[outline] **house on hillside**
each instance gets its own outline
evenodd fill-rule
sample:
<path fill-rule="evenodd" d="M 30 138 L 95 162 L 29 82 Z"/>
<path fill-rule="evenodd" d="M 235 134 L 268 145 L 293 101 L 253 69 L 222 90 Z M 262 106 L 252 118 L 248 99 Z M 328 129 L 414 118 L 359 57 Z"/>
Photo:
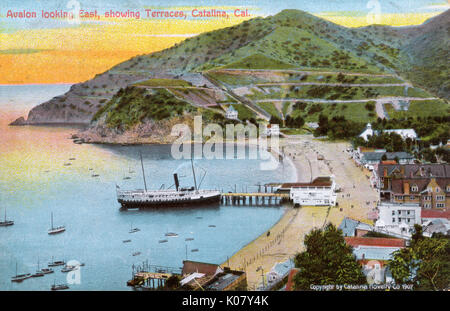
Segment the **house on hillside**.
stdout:
<path fill-rule="evenodd" d="M 227 119 L 236 120 L 238 119 L 238 112 L 231 104 L 226 111 L 226 117 Z"/>
<path fill-rule="evenodd" d="M 386 133 L 395 133 L 401 136 L 403 140 L 407 139 L 408 138 L 415 140 L 419 139 L 418 138 L 417 134 L 414 129 L 392 129 L 388 130 L 384 130 L 381 132 Z M 369 122 L 366 126 L 366 127 L 362 133 L 358 136 L 360 137 L 366 141 L 368 141 L 370 136 L 379 135 L 380 132 L 376 130 L 373 130 L 372 126 Z"/>

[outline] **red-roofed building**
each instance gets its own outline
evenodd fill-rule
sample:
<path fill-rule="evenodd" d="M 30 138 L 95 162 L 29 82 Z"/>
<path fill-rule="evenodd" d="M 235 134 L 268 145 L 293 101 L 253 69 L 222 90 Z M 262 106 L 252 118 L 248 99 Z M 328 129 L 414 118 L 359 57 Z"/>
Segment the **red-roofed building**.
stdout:
<path fill-rule="evenodd" d="M 367 237 L 345 237 L 345 240 L 347 244 L 352 246 L 353 247 L 363 246 L 384 247 L 405 247 L 405 240 L 401 239 L 393 238 L 387 238 Z"/>
<path fill-rule="evenodd" d="M 430 210 L 422 209 L 421 214 L 422 221 L 423 220 L 437 219 L 440 218 L 449 219 L 450 221 L 450 210 L 443 211 L 437 210 Z"/>

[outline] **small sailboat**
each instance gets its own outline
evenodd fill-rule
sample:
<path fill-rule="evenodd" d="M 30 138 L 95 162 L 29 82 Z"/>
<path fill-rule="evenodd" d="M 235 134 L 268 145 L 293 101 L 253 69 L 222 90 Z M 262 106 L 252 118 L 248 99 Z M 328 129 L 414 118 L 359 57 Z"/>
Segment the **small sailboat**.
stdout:
<path fill-rule="evenodd" d="M 209 227 L 213 228 L 217 226 L 215 225 L 209 225 L 208 227 Z"/>
<path fill-rule="evenodd" d="M 16 263 L 16 275 L 11 278 L 11 281 L 14 282 L 22 282 L 22 281 L 31 277 L 31 275 L 30 273 L 22 274 L 18 274 L 17 271 L 17 261 Z"/>
<path fill-rule="evenodd" d="M 78 269 L 80 267 L 77 265 L 68 265 L 64 266 L 61 270 L 61 272 L 66 273 L 73 271 Z"/>
<path fill-rule="evenodd" d="M 49 274 L 54 273 L 54 270 L 50 268 L 43 268 L 39 271 L 44 274 Z"/>
<path fill-rule="evenodd" d="M 51 229 L 48 230 L 48 234 L 55 234 L 60 233 L 65 231 L 65 226 L 54 227 L 53 224 L 53 213 L 51 213 Z"/>
<path fill-rule="evenodd" d="M 66 284 L 58 284 L 58 285 L 54 283 L 51 287 L 51 290 L 62 290 L 69 289 L 69 286 Z"/>
<path fill-rule="evenodd" d="M 65 261 L 64 260 L 54 261 L 53 262 L 53 257 L 52 255 L 52 260 L 49 264 L 48 262 L 48 267 L 52 267 L 65 265 Z"/>
<path fill-rule="evenodd" d="M 133 256 L 137 256 L 141 254 L 141 252 L 137 251 L 139 252 L 135 252 L 131 255 Z"/>
<path fill-rule="evenodd" d="M 197 248 L 193 249 L 192 248 L 191 252 L 197 252 L 200 250 Z"/>
<path fill-rule="evenodd" d="M 101 175 L 97 174 L 92 174 L 91 177 L 95 177 L 93 178 L 98 177 Z"/>
<path fill-rule="evenodd" d="M 185 241 L 192 241 L 195 239 L 193 238 L 185 238 Z"/>
<path fill-rule="evenodd" d="M 77 159 L 73 157 L 68 159 L 70 160 L 68 161 L 73 161 Z"/>
<path fill-rule="evenodd" d="M 4 220 L 2 221 L 0 221 L 0 226 L 9 226 L 14 225 L 14 221 L 10 220 L 7 220 L 6 217 L 6 208 L 5 206 Z"/>
<path fill-rule="evenodd" d="M 169 237 L 178 237 L 178 234 L 173 232 L 168 232 L 164 234 L 166 235 L 164 236 Z"/>
<path fill-rule="evenodd" d="M 131 224 L 129 233 L 133 233 L 141 231 L 140 230 L 140 229 L 136 227 L 134 229 L 132 226 L 132 224 Z"/>
<path fill-rule="evenodd" d="M 160 242 L 158 243 L 165 243 L 169 241 L 167 239 L 163 239 L 158 241 Z"/>
<path fill-rule="evenodd" d="M 36 272 L 31 276 L 34 277 L 42 277 L 46 274 L 40 269 L 39 268 L 39 258 L 38 260 L 38 268 Z"/>
<path fill-rule="evenodd" d="M 131 179 L 131 177 L 127 176 L 122 179 L 127 180 Z"/>
<path fill-rule="evenodd" d="M 64 166 L 70 166 L 72 164 L 69 162 L 65 163 L 64 162 Z"/>
<path fill-rule="evenodd" d="M 131 242 L 131 239 L 126 239 L 128 240 L 123 240 L 123 243 L 127 243 Z"/>

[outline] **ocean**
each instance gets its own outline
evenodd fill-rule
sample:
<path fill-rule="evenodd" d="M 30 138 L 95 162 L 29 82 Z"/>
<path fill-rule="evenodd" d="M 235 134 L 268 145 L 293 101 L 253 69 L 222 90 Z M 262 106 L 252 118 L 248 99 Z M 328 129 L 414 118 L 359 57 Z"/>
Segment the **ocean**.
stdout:
<path fill-rule="evenodd" d="M 155 145 L 135 146 L 74 144 L 69 137 L 78 129 L 59 126 L 38 126 L 8 127 L 8 123 L 20 116 L 24 116 L 35 105 L 67 91 L 71 85 L 4 86 L 0 87 L 0 218 L 3 219 L 6 207 L 7 219 L 14 220 L 15 226 L 0 227 L 0 290 L 49 290 L 53 283 L 69 283 L 70 290 L 130 290 L 125 283 L 131 278 L 133 265 L 141 265 L 144 261 L 151 265 L 180 268 L 184 259 L 220 264 L 277 222 L 283 214 L 283 207 L 251 206 L 212 206 L 139 210 L 122 210 L 116 199 L 116 185 L 123 189 L 143 189 L 143 181 L 139 153 L 142 153 L 148 189 L 173 186 L 173 173 L 178 172 L 182 186 L 193 186 L 190 160 L 174 160 L 169 145 Z M 210 159 L 194 159 L 198 181 L 203 189 L 215 188 L 225 191 L 257 191 L 257 184 L 295 180 L 295 171 L 288 162 L 280 164 L 276 170 L 260 170 L 263 159 Z M 20 273 L 35 273 L 39 262 L 41 269 L 53 258 L 55 260 L 76 261 L 86 264 L 75 274 L 62 273 L 59 267 L 54 267 L 55 273 L 39 278 L 32 278 L 19 283 L 12 283 L 10 278 L 16 274 L 16 264 Z M 52 212 L 55 225 L 66 225 L 66 231 L 58 235 L 48 236 Z M 165 237 L 166 232 L 175 232 L 179 237 Z M 138 227 L 141 231 L 129 234 L 130 227 Z M 168 243 L 158 243 L 162 239 L 167 239 Z"/>

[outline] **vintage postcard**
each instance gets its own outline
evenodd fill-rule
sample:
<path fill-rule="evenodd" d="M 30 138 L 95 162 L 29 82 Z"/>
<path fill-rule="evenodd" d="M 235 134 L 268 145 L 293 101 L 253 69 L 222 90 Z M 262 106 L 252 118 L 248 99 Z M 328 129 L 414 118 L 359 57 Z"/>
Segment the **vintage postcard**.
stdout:
<path fill-rule="evenodd" d="M 450 48 L 450 3 L 445 0 L 369 0 L 209 1 L 191 0 L 161 1 L 8 0 L 0 2 L 0 291 L 135 291 L 184 293 L 173 301 L 181 307 L 256 306 L 275 307 L 269 304 L 270 291 L 442 291 L 450 289 L 450 89 L 449 70 Z M 246 291 L 232 299 L 216 300 L 211 291 Z M 209 292 L 208 299 L 194 295 Z"/>

